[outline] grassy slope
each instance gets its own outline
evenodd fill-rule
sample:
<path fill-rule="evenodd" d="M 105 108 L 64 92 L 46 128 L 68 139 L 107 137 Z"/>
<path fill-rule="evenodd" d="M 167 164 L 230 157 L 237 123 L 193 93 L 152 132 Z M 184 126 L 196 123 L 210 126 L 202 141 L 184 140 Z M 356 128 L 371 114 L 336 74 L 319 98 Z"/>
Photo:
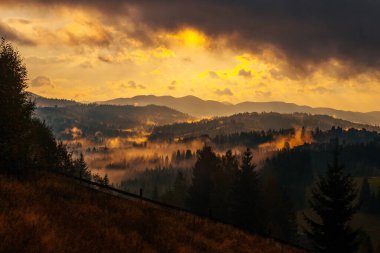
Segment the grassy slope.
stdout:
<path fill-rule="evenodd" d="M 380 246 L 380 241 L 377 239 L 380 238 L 380 219 L 378 216 L 361 212 L 359 212 L 354 216 L 352 221 L 351 222 L 352 227 L 356 228 L 355 229 L 359 228 L 365 231 L 371 237 L 373 245 L 376 250 L 375 252 L 379 252 Z M 308 216 L 313 218 L 316 219 L 316 217 L 314 213 L 313 213 L 311 209 L 305 209 L 303 210 L 298 212 L 297 215 L 297 220 L 301 227 L 307 227 L 307 225 L 304 219 L 303 218 L 303 213 L 304 213 Z"/>
<path fill-rule="evenodd" d="M 23 183 L 2 177 L 0 179 L 0 252 L 148 252 L 303 252 L 302 250 L 291 248 L 270 240 L 246 234 L 229 226 L 213 223 L 188 214 L 165 210 L 149 204 L 136 201 L 123 199 L 89 189 L 67 180 L 53 175 L 48 175 L 32 183 Z"/>

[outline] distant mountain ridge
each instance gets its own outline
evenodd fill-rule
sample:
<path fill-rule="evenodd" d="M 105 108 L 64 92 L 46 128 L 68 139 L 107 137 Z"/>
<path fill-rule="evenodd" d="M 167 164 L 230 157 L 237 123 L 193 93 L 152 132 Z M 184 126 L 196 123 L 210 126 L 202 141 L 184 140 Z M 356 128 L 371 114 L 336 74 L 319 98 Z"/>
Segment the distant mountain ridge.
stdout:
<path fill-rule="evenodd" d="M 34 101 L 37 107 L 63 107 L 75 105 L 78 105 L 79 103 L 73 100 L 62 99 L 50 98 L 46 98 L 42 96 L 29 92 L 28 95 L 31 100 Z"/>
<path fill-rule="evenodd" d="M 380 132 L 380 127 L 355 123 L 345 120 L 337 119 L 327 115 L 314 115 L 303 113 L 280 114 L 275 112 L 265 113 L 252 113 L 242 113 L 224 117 L 219 117 L 211 119 L 206 119 L 196 122 L 190 122 L 178 123 L 167 125 L 156 126 L 150 137 L 153 140 L 167 139 L 172 140 L 179 137 L 182 138 L 194 137 L 206 135 L 213 137 L 220 135 L 231 134 L 243 132 L 277 130 L 304 127 L 307 129 L 315 129 L 317 128 L 324 131 L 329 130 L 334 127 L 338 127 L 344 129 L 348 129 L 352 128 Z"/>
<path fill-rule="evenodd" d="M 81 104 L 58 107 L 36 107 L 35 116 L 45 121 L 52 129 L 58 138 L 65 139 L 72 134 L 67 132 L 71 129 L 76 128 L 81 130 L 85 136 L 95 136 L 98 132 L 105 136 L 112 136 L 116 137 L 122 135 L 128 135 L 133 134 L 136 128 L 140 129 L 143 128 L 148 129 L 158 125 L 172 124 L 178 122 L 182 122 L 194 119 L 186 114 L 163 106 L 151 105 L 142 107 L 138 107 L 127 105 L 123 106 L 113 105 Z M 126 132 L 123 130 L 129 130 Z"/>
<path fill-rule="evenodd" d="M 200 117 L 225 116 L 246 112 L 267 112 L 290 113 L 307 113 L 317 115 L 326 115 L 358 123 L 376 125 L 380 125 L 380 111 L 368 112 L 364 113 L 360 112 L 347 111 L 321 107 L 315 108 L 308 106 L 301 106 L 293 103 L 279 102 L 244 102 L 236 104 L 231 104 L 210 100 L 203 100 L 194 96 L 187 96 L 177 98 L 170 96 L 141 95 L 129 98 L 118 98 L 110 100 L 98 102 L 100 104 L 127 105 L 134 105 L 143 106 L 151 104 L 166 106 L 188 114 L 193 116 Z"/>
<path fill-rule="evenodd" d="M 194 96 L 187 96 L 178 98 L 170 96 L 141 95 L 129 98 L 118 98 L 110 100 L 97 102 L 99 104 L 122 105 L 130 105 L 141 106 L 152 105 L 165 106 L 190 115 L 197 117 L 229 116 L 235 114 L 247 112 L 259 112 L 296 113 L 306 113 L 316 115 L 327 115 L 336 118 L 342 119 L 356 123 L 375 125 L 380 125 L 380 111 L 366 112 L 358 112 L 348 111 L 319 107 L 315 108 L 308 106 L 301 106 L 293 103 L 281 102 L 244 102 L 236 104 L 232 104 L 210 100 L 204 100 Z M 36 102 L 36 107 L 64 107 L 82 104 L 73 100 L 46 98 L 33 93 L 29 93 L 32 100 Z"/>

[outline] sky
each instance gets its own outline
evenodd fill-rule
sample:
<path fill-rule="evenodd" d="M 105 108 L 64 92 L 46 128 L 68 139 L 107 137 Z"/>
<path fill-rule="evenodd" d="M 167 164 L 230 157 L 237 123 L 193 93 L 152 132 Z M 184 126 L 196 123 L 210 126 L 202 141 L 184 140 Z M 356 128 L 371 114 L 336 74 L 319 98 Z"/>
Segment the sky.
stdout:
<path fill-rule="evenodd" d="M 12 42 L 23 57 L 29 73 L 28 90 L 46 97 L 74 99 L 80 101 L 101 101 L 119 97 L 131 97 L 137 95 L 171 95 L 177 97 L 191 95 L 206 99 L 235 103 L 246 101 L 282 101 L 317 107 L 331 107 L 344 110 L 365 111 L 380 111 L 380 34 L 377 29 L 380 24 L 380 1 L 374 0 L 218 0 L 107 0 L 0 0 L 0 36 Z"/>

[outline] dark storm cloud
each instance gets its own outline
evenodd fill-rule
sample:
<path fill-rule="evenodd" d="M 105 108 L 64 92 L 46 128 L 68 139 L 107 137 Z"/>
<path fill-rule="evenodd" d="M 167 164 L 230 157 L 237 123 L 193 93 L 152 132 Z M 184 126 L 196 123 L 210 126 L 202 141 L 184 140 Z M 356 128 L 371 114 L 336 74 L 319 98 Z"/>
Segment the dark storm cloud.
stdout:
<path fill-rule="evenodd" d="M 41 0 L 30 1 L 45 4 L 53 3 L 90 6 L 98 9 L 104 13 L 115 15 L 124 15 L 131 10 L 137 10 L 136 21 L 147 26 L 152 30 L 162 29 L 167 30 L 175 30 L 183 26 L 191 26 L 202 30 L 209 36 L 217 37 L 221 36 L 230 38 L 230 45 L 255 52 L 259 52 L 264 48 L 270 47 L 286 58 L 288 62 L 302 72 L 307 72 L 314 66 L 331 59 L 339 59 L 352 68 L 348 75 L 355 71 L 359 72 L 369 68 L 377 70 L 380 66 L 380 34 L 378 30 L 380 23 L 380 0 L 237 0 L 233 1 L 221 0 L 154 0 L 110 0 L 105 2 L 98 0 L 57 0 L 53 1 Z"/>

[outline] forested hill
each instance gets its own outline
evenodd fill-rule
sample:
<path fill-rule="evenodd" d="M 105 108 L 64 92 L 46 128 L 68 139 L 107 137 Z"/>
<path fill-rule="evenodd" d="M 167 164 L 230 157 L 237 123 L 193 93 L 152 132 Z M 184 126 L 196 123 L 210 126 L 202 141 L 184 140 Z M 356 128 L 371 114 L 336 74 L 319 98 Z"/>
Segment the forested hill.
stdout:
<path fill-rule="evenodd" d="M 77 128 L 85 135 L 93 135 L 98 132 L 108 136 L 117 136 L 122 134 L 124 130 L 128 130 L 138 127 L 150 127 L 156 125 L 168 124 L 190 120 L 192 118 L 185 114 L 163 106 L 157 106 L 153 105 L 141 107 L 129 106 L 98 105 L 94 104 L 86 105 L 82 104 L 72 105 L 74 106 L 60 107 L 43 107 L 36 109 L 36 116 L 45 121 L 52 129 L 56 136 L 61 137 L 66 133 L 68 129 Z"/>
<path fill-rule="evenodd" d="M 194 96 L 179 97 L 146 95 L 147 96 L 137 96 L 129 98 L 118 98 L 98 103 L 102 104 L 129 105 L 136 104 L 142 106 L 152 104 L 167 106 L 188 114 L 198 117 L 228 116 L 239 113 L 250 112 L 267 112 L 290 113 L 309 113 L 315 115 L 327 115 L 359 123 L 379 125 L 380 123 L 380 112 L 377 111 L 364 113 L 362 112 L 347 111 L 330 108 L 303 106 L 292 103 L 278 101 L 266 102 L 257 102 L 249 101 L 236 104 L 225 103 L 211 100 L 204 100 Z"/>
<path fill-rule="evenodd" d="M 322 130 L 326 130 L 330 129 L 334 126 L 344 128 L 342 129 L 353 128 L 361 129 L 364 128 L 370 131 L 380 131 L 380 127 L 368 125 L 353 123 L 349 121 L 334 118 L 330 116 L 322 115 L 314 115 L 302 113 L 285 114 L 273 113 L 246 113 L 238 114 L 227 117 L 219 117 L 208 120 L 203 120 L 191 123 L 179 123 L 156 127 L 151 135 L 151 139 L 169 139 L 177 137 L 181 137 L 207 135 L 213 136 L 223 134 L 243 132 L 267 130 L 272 129 L 272 130 L 287 129 L 298 127 L 313 128 L 318 128 Z"/>
<path fill-rule="evenodd" d="M 52 252 L 56 253 L 71 252 L 137 252 L 141 253 L 168 252 L 259 252 L 264 253 L 268 252 L 301 253 L 303 250 L 280 244 L 276 241 L 247 234 L 230 226 L 218 224 L 186 213 L 176 212 L 139 201 L 129 200 L 116 197 L 94 190 L 64 178 L 48 174 L 33 181 L 24 182 L 0 176 L 0 195 L 2 199 L 0 211 L 1 228 L 0 233 L 0 252 Z"/>
<path fill-rule="evenodd" d="M 64 107 L 74 105 L 80 104 L 79 103 L 73 100 L 62 99 L 46 98 L 42 96 L 29 92 L 28 95 L 30 99 L 34 102 L 35 102 L 36 107 Z"/>

